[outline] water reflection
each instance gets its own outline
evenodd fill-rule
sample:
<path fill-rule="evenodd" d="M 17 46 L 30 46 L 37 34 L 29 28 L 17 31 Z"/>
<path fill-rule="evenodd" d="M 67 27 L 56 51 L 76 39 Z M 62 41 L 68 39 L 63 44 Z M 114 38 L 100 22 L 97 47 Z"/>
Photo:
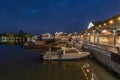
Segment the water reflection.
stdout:
<path fill-rule="evenodd" d="M 0 42 L 0 45 L 4 45 L 11 46 L 20 46 L 22 48 L 25 42 L 26 44 L 26 41 L 21 41 L 15 40 L 17 41 L 12 41 L 4 42 Z"/>
<path fill-rule="evenodd" d="M 46 66 L 47 73 L 45 75 L 48 77 L 45 77 L 45 80 L 49 79 L 52 80 L 83 80 L 87 79 L 85 78 L 83 73 L 82 72 L 81 67 L 79 66 L 83 65 L 78 62 L 76 62 L 72 61 L 74 62 L 70 61 L 53 61 L 49 62 L 47 61 L 43 61 L 42 65 L 43 64 L 45 66 Z"/>
<path fill-rule="evenodd" d="M 0 52 L 1 50 L 0 57 L 0 76 L 0 80 L 85 80 L 86 78 L 83 71 L 82 72 L 81 66 L 82 66 L 87 63 L 92 67 L 93 71 L 94 74 L 97 79 L 95 80 L 119 80 L 116 75 L 110 72 L 103 67 L 97 62 L 91 59 L 84 59 L 72 61 L 50 61 L 52 62 L 45 61 L 41 61 L 40 58 L 40 53 L 30 49 L 26 49 L 20 48 L 17 46 L 4 46 L 8 43 L 3 44 L 5 45 L 0 45 Z M 20 44 L 21 43 L 15 43 L 14 41 L 14 45 L 20 45 Z M 21 44 L 22 46 L 23 45 L 23 41 Z"/>
<path fill-rule="evenodd" d="M 52 77 L 54 76 L 50 74 L 56 73 L 55 76 L 59 77 L 56 79 L 58 80 L 62 80 L 60 79 L 66 80 L 64 79 L 75 80 L 85 80 L 89 78 L 89 80 L 119 80 L 119 79 L 116 75 L 112 73 L 107 70 L 106 70 L 102 67 L 96 62 L 91 59 L 80 59 L 82 60 L 68 61 L 51 61 L 53 62 L 43 61 L 43 63 L 41 64 L 46 65 L 47 65 L 48 73 L 48 75 L 51 75 Z M 81 67 L 85 64 L 89 64 L 90 66 L 90 72 L 86 73 L 84 71 L 84 69 L 83 71 Z M 65 76 L 61 78 L 61 77 L 58 76 Z M 86 67 L 85 71 L 87 69 Z M 85 75 L 86 74 L 88 75 Z"/>

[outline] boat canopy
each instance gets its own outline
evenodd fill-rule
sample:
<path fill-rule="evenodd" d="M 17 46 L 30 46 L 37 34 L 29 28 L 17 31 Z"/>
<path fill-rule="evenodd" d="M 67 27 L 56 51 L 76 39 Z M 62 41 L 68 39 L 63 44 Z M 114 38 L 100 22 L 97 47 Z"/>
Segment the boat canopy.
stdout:
<path fill-rule="evenodd" d="M 75 49 L 67 49 L 66 51 L 65 49 L 65 54 L 72 54 L 70 53 L 74 54 L 75 52 L 75 54 L 78 53 L 80 53 Z"/>

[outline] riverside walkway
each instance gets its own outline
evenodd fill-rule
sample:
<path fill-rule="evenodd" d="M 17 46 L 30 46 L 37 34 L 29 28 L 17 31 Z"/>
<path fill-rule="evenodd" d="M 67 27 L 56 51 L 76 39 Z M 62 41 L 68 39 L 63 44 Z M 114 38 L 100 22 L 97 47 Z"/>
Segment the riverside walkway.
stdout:
<path fill-rule="evenodd" d="M 94 47 L 108 51 L 113 52 L 113 53 L 120 54 L 120 53 L 118 53 L 118 51 L 116 47 L 109 46 L 107 45 L 97 44 L 93 44 L 83 43 L 86 45 Z M 81 46 L 81 45 L 80 44 L 80 46 Z"/>
<path fill-rule="evenodd" d="M 99 44 L 95 45 L 96 44 L 93 45 L 85 43 L 83 44 L 82 44 L 85 49 L 91 52 L 91 53 L 94 57 L 96 59 L 101 63 L 107 67 L 109 69 L 115 72 L 119 75 L 120 75 L 120 53 L 118 53 L 117 49 L 109 46 L 103 45 L 97 45 Z"/>

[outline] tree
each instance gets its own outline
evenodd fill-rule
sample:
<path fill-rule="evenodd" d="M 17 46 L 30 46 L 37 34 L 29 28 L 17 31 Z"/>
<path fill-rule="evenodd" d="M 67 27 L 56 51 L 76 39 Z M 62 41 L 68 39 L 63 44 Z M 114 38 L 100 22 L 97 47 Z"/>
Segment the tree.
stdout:
<path fill-rule="evenodd" d="M 24 38 L 26 34 L 27 33 L 25 33 L 21 30 L 20 29 L 18 36 L 19 37 Z"/>
<path fill-rule="evenodd" d="M 11 32 L 7 32 L 9 33 L 5 33 L 5 36 L 9 38 L 13 38 L 14 36 L 15 35 Z"/>

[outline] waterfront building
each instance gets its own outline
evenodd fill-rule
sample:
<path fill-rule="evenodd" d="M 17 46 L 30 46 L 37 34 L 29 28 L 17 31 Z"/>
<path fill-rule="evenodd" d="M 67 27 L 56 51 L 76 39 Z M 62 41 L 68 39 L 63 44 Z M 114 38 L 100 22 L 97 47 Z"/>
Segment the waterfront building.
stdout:
<path fill-rule="evenodd" d="M 73 35 L 71 38 L 71 42 L 74 43 L 79 43 L 79 41 L 80 37 L 77 35 Z"/>
<path fill-rule="evenodd" d="M 40 35 L 34 35 L 31 37 L 31 41 L 34 42 L 37 40 L 38 40 L 39 36 Z"/>
<path fill-rule="evenodd" d="M 96 59 L 108 68 L 113 71 L 119 74 L 117 75 L 120 75 L 120 15 L 116 15 L 118 16 L 115 16 L 105 20 L 93 25 L 91 22 L 87 29 L 81 32 L 80 33 L 80 40 L 82 43 L 83 47 L 87 49 L 88 50 L 90 50 L 95 59 Z"/>
<path fill-rule="evenodd" d="M 90 24 L 89 24 L 87 29 L 81 32 L 81 40 L 88 43 L 97 44 L 105 45 L 113 47 L 115 47 L 116 43 L 118 43 L 118 40 L 120 36 L 119 33 L 120 35 L 120 15 L 118 15 L 116 16 L 103 21 L 97 22 L 90 22 Z"/>
<path fill-rule="evenodd" d="M 47 33 L 43 33 L 45 34 L 41 34 L 41 38 L 44 40 L 48 40 L 53 38 L 52 35 L 53 34 Z"/>
<path fill-rule="evenodd" d="M 2 41 L 1 39 L 2 42 L 7 42 L 8 38 L 7 40 L 7 37 L 3 36 L 1 37 Z"/>
<path fill-rule="evenodd" d="M 70 37 L 70 35 L 66 33 L 62 32 L 56 32 L 55 35 L 55 39 L 59 40 L 63 42 L 68 42 L 68 41 Z"/>
<path fill-rule="evenodd" d="M 62 34 L 65 34 L 62 32 L 56 32 L 55 35 L 55 39 L 60 39 Z"/>

